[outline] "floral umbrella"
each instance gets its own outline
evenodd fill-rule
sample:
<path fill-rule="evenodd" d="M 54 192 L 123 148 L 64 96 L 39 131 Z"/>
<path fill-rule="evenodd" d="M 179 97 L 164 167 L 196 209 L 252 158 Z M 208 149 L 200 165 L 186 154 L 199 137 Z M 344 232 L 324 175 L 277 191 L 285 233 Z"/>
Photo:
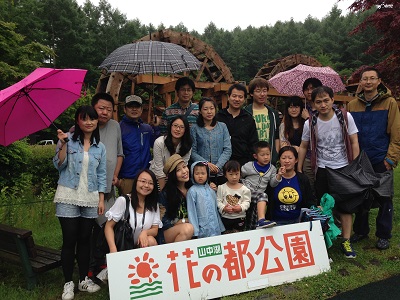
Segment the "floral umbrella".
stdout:
<path fill-rule="evenodd" d="M 269 82 L 279 93 L 287 95 L 294 95 L 302 97 L 304 96 L 303 94 L 302 87 L 305 80 L 313 77 L 319 79 L 322 83 L 322 84 L 332 88 L 334 92 L 339 92 L 345 90 L 345 87 L 338 73 L 329 67 L 315 67 L 299 64 L 294 68 L 290 70 L 279 73 L 269 79 Z"/>

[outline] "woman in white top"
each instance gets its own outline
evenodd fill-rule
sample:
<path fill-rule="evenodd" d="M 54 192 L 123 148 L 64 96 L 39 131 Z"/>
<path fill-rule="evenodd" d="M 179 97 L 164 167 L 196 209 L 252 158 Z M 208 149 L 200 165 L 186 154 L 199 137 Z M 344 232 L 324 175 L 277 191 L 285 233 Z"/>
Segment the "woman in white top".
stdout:
<path fill-rule="evenodd" d="M 153 147 L 153 159 L 150 163 L 150 170 L 154 172 L 158 181 L 159 189 L 160 191 L 164 188 L 166 181 L 166 176 L 163 171 L 164 165 L 168 158 L 174 154 L 179 154 L 187 165 L 191 154 L 192 141 L 189 124 L 185 116 L 179 115 L 172 119 L 167 128 L 167 135 L 157 138 Z"/>
<path fill-rule="evenodd" d="M 145 247 L 157 245 L 155 237 L 158 235 L 158 229 L 162 227 L 162 223 L 160 219 L 160 213 L 158 203 L 158 192 L 155 187 L 156 181 L 156 177 L 152 171 L 145 169 L 140 172 L 134 179 L 132 193 L 127 195 L 131 198 L 129 209 L 130 216 L 129 221 L 133 231 L 134 239 L 134 244 L 139 247 Z M 118 251 L 115 244 L 114 235 L 114 226 L 124 215 L 126 207 L 126 200 L 124 196 L 121 196 L 117 198 L 115 203 L 106 214 L 107 221 L 104 232 L 111 253 Z"/>

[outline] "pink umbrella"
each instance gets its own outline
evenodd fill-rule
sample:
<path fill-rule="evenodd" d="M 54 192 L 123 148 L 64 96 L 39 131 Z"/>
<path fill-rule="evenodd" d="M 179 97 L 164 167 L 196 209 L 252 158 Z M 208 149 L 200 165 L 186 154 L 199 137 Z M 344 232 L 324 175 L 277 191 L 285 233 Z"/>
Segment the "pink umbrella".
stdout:
<path fill-rule="evenodd" d="M 0 144 L 6 146 L 30 134 L 48 127 L 52 124 L 54 120 L 81 96 L 81 92 L 83 81 L 87 70 L 75 69 L 64 69 L 38 68 L 25 78 L 19 82 L 5 89 L 0 91 Z"/>
<path fill-rule="evenodd" d="M 302 87 L 305 80 L 313 77 L 319 79 L 322 83 L 322 84 L 332 88 L 334 92 L 339 92 L 345 90 L 345 87 L 338 73 L 329 67 L 313 67 L 301 64 L 299 64 L 294 68 L 290 70 L 279 73 L 269 79 L 269 82 L 279 93 L 287 95 L 294 95 L 302 97 L 304 96 L 303 94 Z"/>

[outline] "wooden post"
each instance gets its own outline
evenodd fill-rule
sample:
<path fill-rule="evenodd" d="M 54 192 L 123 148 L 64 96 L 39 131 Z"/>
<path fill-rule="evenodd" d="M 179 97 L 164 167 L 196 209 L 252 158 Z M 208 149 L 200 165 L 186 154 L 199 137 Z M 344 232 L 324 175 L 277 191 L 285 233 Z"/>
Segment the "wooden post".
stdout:
<path fill-rule="evenodd" d="M 112 72 L 110 76 L 107 85 L 106 92 L 110 94 L 113 98 L 114 100 L 113 119 L 119 121 L 118 118 L 118 103 L 119 93 L 123 80 L 123 74 L 118 72 Z M 116 110 L 115 108 L 116 105 Z"/>

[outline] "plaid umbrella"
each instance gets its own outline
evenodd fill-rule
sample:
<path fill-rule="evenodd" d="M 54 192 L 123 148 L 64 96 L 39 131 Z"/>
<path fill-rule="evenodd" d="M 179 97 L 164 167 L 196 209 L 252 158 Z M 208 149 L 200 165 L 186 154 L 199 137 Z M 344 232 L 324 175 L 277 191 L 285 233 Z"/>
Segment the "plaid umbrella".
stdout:
<path fill-rule="evenodd" d="M 136 74 L 165 73 L 179 73 L 184 71 L 197 70 L 201 67 L 201 62 L 192 54 L 186 49 L 181 46 L 176 44 L 158 41 L 140 41 L 122 46 L 113 51 L 102 63 L 99 67 L 106 69 L 109 73 L 114 72 L 118 72 Z"/>
<path fill-rule="evenodd" d="M 299 64 L 294 68 L 290 70 L 279 73 L 269 79 L 269 82 L 279 93 L 289 95 L 296 95 L 301 97 L 305 96 L 303 94 L 302 87 L 305 80 L 313 77 L 319 79 L 322 83 L 322 84 L 332 88 L 334 92 L 339 92 L 345 90 L 345 87 L 338 73 L 329 67 L 313 67 L 301 64 Z"/>

